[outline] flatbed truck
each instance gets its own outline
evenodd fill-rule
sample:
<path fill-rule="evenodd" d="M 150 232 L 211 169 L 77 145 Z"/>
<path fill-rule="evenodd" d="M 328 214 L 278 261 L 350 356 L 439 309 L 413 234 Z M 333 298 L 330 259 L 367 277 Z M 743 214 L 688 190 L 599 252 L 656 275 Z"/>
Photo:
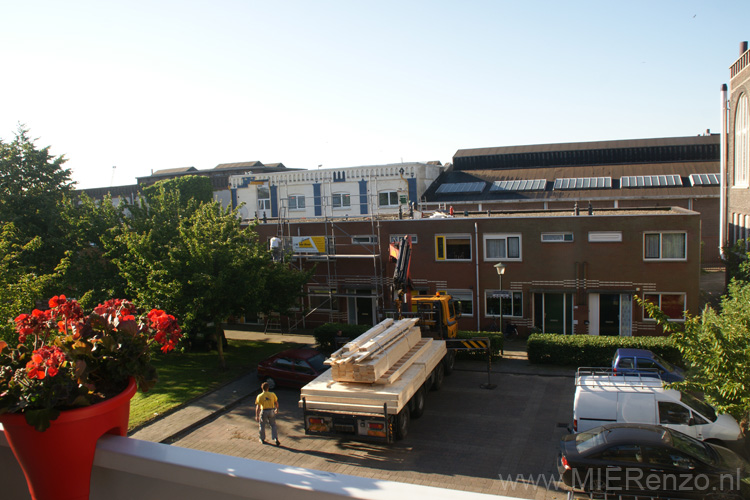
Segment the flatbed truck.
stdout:
<path fill-rule="evenodd" d="M 377 330 L 410 329 L 413 343 L 405 354 L 398 356 L 388 356 L 399 350 L 394 347 L 384 350 L 375 356 L 369 356 L 370 365 L 377 361 L 383 373 L 376 373 L 377 381 L 355 382 L 357 368 L 363 368 L 364 360 L 359 364 L 355 361 L 349 363 L 355 375 L 350 381 L 337 381 L 334 367 L 322 374 L 302 388 L 299 404 L 303 409 L 305 431 L 307 435 L 333 436 L 390 443 L 407 436 L 411 419 L 420 417 L 424 410 L 426 392 L 441 388 L 445 374 L 445 362 L 449 352 L 444 341 L 422 336 L 416 319 L 385 320 L 350 343 L 355 347 L 344 346 L 340 351 L 353 353 L 349 357 L 362 357 L 360 346 Z"/>

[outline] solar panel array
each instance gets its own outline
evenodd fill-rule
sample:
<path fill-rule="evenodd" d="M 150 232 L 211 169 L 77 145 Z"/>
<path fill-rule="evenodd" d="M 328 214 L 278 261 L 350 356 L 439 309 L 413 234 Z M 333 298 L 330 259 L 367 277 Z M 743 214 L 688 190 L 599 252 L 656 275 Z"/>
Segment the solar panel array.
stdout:
<path fill-rule="evenodd" d="M 612 182 L 611 177 L 587 177 L 585 178 L 559 178 L 555 180 L 553 189 L 558 190 L 590 189 L 595 189 L 612 188 Z"/>
<path fill-rule="evenodd" d="M 454 193 L 480 193 L 485 189 L 486 182 L 468 182 L 466 183 L 446 183 L 439 186 L 436 192 L 437 194 Z"/>
<path fill-rule="evenodd" d="M 621 188 L 663 187 L 669 187 L 682 186 L 682 180 L 680 175 L 648 175 L 644 176 L 624 176 L 620 178 L 620 184 Z"/>
<path fill-rule="evenodd" d="M 667 187 L 678 187 L 683 186 L 682 178 L 679 174 L 666 175 L 622 176 L 620 180 L 620 188 Z M 554 190 L 603 189 L 612 188 L 612 177 L 583 177 L 581 178 L 559 178 L 554 181 Z M 547 179 L 516 179 L 512 180 L 494 181 L 490 188 L 490 193 L 529 191 L 542 191 L 546 189 Z M 435 194 L 457 194 L 482 193 L 487 183 L 480 181 L 476 182 L 452 183 L 441 184 Z M 707 174 L 690 174 L 689 178 L 692 186 L 705 186 L 718 185 L 720 181 L 719 174 L 711 173 Z"/>
<path fill-rule="evenodd" d="M 532 191 L 545 190 L 547 181 L 544 179 L 518 179 L 514 180 L 494 181 L 489 192 L 510 191 Z"/>
<path fill-rule="evenodd" d="M 713 185 L 720 185 L 720 174 L 712 174 L 691 174 L 689 177 L 690 181 L 693 186 L 704 185 L 702 186 Z"/>

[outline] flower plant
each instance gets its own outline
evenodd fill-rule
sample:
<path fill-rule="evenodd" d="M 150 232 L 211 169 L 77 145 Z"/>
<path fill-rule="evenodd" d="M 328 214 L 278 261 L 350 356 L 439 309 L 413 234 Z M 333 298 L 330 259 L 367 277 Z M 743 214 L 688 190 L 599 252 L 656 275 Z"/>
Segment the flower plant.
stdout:
<path fill-rule="evenodd" d="M 133 303 L 123 299 L 112 299 L 98 306 L 88 315 L 84 314 L 78 302 L 61 295 L 51 298 L 48 310 L 35 309 L 29 314 L 22 314 L 15 318 L 18 345 L 14 348 L 0 340 L 0 413 L 23 413 L 28 423 L 40 431 L 45 431 L 62 410 L 91 405 L 117 395 L 127 386 L 130 377 L 134 377 L 141 391 L 148 391 L 157 381 L 156 371 L 151 362 L 152 351 L 158 347 L 165 353 L 173 350 L 181 337 L 181 330 L 175 318 L 161 310 L 154 309 L 141 316 Z"/>

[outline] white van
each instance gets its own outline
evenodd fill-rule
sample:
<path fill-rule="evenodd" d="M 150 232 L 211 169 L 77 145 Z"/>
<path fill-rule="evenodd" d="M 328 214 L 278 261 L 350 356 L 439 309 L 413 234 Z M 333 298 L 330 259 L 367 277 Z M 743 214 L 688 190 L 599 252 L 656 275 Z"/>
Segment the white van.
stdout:
<path fill-rule="evenodd" d="M 729 442 L 741 439 L 741 431 L 737 422 L 732 416 L 724 414 L 718 415 L 714 408 L 690 395 L 677 390 L 665 389 L 661 380 L 650 377 L 591 374 L 580 369 L 576 381 L 573 415 L 573 432 L 581 432 L 602 425 L 615 422 L 630 423 L 660 424 L 702 440 Z"/>

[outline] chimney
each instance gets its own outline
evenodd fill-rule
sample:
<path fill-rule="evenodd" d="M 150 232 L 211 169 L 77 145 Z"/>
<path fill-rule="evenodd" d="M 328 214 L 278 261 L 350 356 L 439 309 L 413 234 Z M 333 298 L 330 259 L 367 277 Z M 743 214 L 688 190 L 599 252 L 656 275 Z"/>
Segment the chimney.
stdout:
<path fill-rule="evenodd" d="M 748 49 L 748 41 L 744 41 L 740 43 L 740 56 L 745 53 Z"/>

